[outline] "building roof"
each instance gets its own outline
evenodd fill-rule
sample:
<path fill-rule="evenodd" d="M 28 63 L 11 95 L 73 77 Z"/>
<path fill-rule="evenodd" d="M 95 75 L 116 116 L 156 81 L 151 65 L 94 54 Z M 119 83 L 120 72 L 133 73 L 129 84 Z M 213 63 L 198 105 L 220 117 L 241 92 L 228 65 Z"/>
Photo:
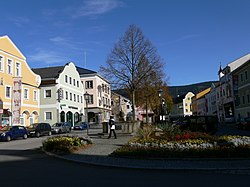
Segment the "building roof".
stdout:
<path fill-rule="evenodd" d="M 42 79 L 57 78 L 59 77 L 60 73 L 64 70 L 65 66 L 57 66 L 53 67 L 39 68 L 35 68 L 31 69 L 37 74 L 40 75 Z"/>
<path fill-rule="evenodd" d="M 248 54 L 242 57 L 241 57 L 238 59 L 228 64 L 228 65 L 230 68 L 231 73 L 233 71 L 250 60 L 250 53 L 248 53 Z"/>
<path fill-rule="evenodd" d="M 211 91 L 211 87 L 209 88 L 208 88 L 198 93 L 197 92 L 196 99 L 199 99 L 203 97 Z"/>
<path fill-rule="evenodd" d="M 76 66 L 76 68 L 78 72 L 80 75 L 87 74 L 96 74 L 97 72 L 83 68 Z"/>

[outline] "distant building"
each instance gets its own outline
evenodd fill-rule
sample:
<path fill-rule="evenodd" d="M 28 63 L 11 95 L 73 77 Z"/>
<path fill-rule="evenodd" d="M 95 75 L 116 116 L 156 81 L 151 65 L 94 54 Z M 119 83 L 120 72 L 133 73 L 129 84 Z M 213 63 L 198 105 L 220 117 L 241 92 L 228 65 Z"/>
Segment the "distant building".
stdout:
<path fill-rule="evenodd" d="M 51 125 L 57 122 L 69 122 L 73 127 L 77 122 L 85 120 L 84 118 L 85 114 L 84 107 L 85 102 L 83 97 L 84 89 L 79 75 L 73 62 L 69 62 L 64 66 L 59 66 L 43 68 L 36 68 L 32 70 L 40 75 L 42 79 L 40 90 L 40 100 L 41 114 L 39 120 L 41 122 L 46 122 L 51 124 Z"/>
<path fill-rule="evenodd" d="M 115 119 L 115 121 L 127 121 L 127 120 L 132 113 L 132 108 L 131 101 L 127 98 L 119 94 L 114 91 L 112 91 L 111 102 L 112 115 L 114 115 Z"/>
<path fill-rule="evenodd" d="M 11 40 L 8 36 L 2 36 L 0 39 L 0 124 L 9 125 L 13 125 L 20 124 L 26 126 L 38 121 L 40 115 L 39 102 L 39 87 L 41 80 L 40 76 L 34 73 L 30 68 L 27 62 L 26 63 L 26 58 Z"/>
<path fill-rule="evenodd" d="M 193 114 L 192 109 L 192 98 L 194 95 L 194 93 L 190 92 L 187 93 L 182 95 L 178 95 L 177 97 L 173 98 L 173 106 L 170 112 L 170 116 L 173 117 L 182 117 L 187 115 L 191 115 Z"/>
<path fill-rule="evenodd" d="M 94 71 L 79 67 L 77 67 L 77 70 L 80 76 L 81 81 L 84 87 L 85 92 L 86 92 L 90 95 L 90 99 L 88 103 L 88 122 L 94 124 L 99 124 L 103 122 L 107 122 L 109 120 L 111 113 L 111 87 L 110 82 Z"/>
<path fill-rule="evenodd" d="M 250 60 L 250 54 L 248 54 L 230 63 L 223 69 L 220 66 L 220 69 L 218 73 L 219 75 L 219 87 L 217 87 L 217 108 L 219 121 L 222 123 L 227 122 L 234 122 L 235 120 L 235 98 L 233 92 L 233 77 L 231 72 L 235 71 L 237 69 L 241 66 L 246 63 Z"/>
<path fill-rule="evenodd" d="M 207 94 L 205 96 L 207 103 L 207 114 L 209 115 L 213 115 L 217 116 L 217 106 L 216 101 L 217 103 L 216 96 L 216 87 L 219 85 L 216 83 L 212 83 L 210 92 Z"/>
<path fill-rule="evenodd" d="M 188 92 L 183 99 L 183 110 L 184 116 L 188 116 L 192 115 L 192 97 L 195 96 L 194 93 L 190 92 Z"/>
<path fill-rule="evenodd" d="M 207 100 L 205 96 L 209 93 L 210 93 L 211 89 L 212 88 L 208 88 L 204 90 L 196 95 L 196 101 L 197 109 L 197 113 L 198 117 L 200 115 L 207 115 L 208 111 L 208 109 Z"/>
<path fill-rule="evenodd" d="M 233 71 L 232 72 L 233 87 L 233 91 L 235 99 L 235 119 L 238 120 L 241 118 L 248 117 L 250 117 L 250 60 L 249 60 L 245 63 L 243 64 Z"/>

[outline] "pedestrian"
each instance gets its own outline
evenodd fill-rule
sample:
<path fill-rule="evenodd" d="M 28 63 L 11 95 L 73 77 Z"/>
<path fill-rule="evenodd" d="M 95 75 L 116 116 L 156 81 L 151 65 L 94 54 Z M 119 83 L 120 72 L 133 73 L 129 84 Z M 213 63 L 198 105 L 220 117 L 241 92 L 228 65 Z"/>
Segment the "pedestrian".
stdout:
<path fill-rule="evenodd" d="M 113 132 L 115 140 L 116 139 L 117 139 L 115 131 L 115 122 L 113 116 L 110 116 L 109 124 L 110 128 L 110 132 L 108 138 L 108 139 L 111 138 L 111 133 Z"/>

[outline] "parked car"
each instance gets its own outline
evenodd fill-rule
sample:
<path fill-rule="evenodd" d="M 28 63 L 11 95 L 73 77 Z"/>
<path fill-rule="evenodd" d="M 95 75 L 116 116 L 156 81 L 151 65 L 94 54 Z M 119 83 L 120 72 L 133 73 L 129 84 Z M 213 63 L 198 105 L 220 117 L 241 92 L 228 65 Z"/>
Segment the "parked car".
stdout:
<path fill-rule="evenodd" d="M 237 124 L 237 125 L 239 129 L 243 129 L 246 130 L 244 129 L 249 130 L 250 128 L 250 117 L 245 117 L 247 118 L 241 118 Z"/>
<path fill-rule="evenodd" d="M 22 137 L 24 139 L 26 139 L 28 137 L 28 133 L 27 129 L 23 126 L 18 125 L 16 126 L 7 126 L 3 127 L 0 131 L 0 139 L 4 141 L 9 141 L 13 139 L 16 139 Z"/>
<path fill-rule="evenodd" d="M 179 126 L 181 130 L 186 130 L 203 132 L 211 134 L 215 134 L 213 133 L 217 132 L 218 126 L 218 120 L 216 116 L 185 116 L 185 117 L 175 121 L 173 123 L 174 126 Z"/>
<path fill-rule="evenodd" d="M 78 124 L 77 122 L 73 128 L 75 130 L 84 130 L 88 128 L 88 124 L 85 122 L 78 122 Z"/>
<path fill-rule="evenodd" d="M 218 118 L 215 116 L 189 116 L 188 118 L 189 130 L 194 131 L 198 131 L 207 133 L 212 134 L 216 133 L 218 129 Z"/>
<path fill-rule="evenodd" d="M 185 117 L 181 117 L 183 118 L 180 118 L 176 120 L 175 119 L 172 123 L 172 126 L 177 126 L 182 130 L 183 130 L 187 129 L 189 124 L 188 123 L 188 119 Z"/>
<path fill-rule="evenodd" d="M 27 129 L 28 131 L 28 135 L 32 136 L 39 137 L 42 135 L 46 135 L 50 136 L 52 134 L 52 130 L 51 127 L 49 123 L 33 123 L 35 124 L 31 124 Z"/>
<path fill-rule="evenodd" d="M 60 123 L 56 123 L 52 125 L 52 133 L 57 134 L 63 133 L 67 133 L 71 132 L 71 124 L 68 122 L 58 122 Z"/>
<path fill-rule="evenodd" d="M 6 126 L 8 125 L 0 125 L 0 130 Z"/>

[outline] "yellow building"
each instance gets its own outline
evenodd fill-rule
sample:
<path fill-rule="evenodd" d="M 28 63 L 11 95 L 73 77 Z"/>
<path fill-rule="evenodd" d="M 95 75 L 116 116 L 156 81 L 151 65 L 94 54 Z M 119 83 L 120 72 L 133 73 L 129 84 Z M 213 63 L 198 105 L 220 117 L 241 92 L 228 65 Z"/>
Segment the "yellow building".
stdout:
<path fill-rule="evenodd" d="M 14 125 L 19 124 L 27 126 L 33 123 L 38 121 L 39 111 L 39 87 L 41 80 L 40 76 L 36 74 L 31 70 L 26 61 L 26 57 L 24 56 L 10 39 L 8 36 L 2 36 L 0 39 L 0 124 L 5 125 Z"/>
<path fill-rule="evenodd" d="M 206 89 L 198 93 L 197 92 L 196 98 L 197 114 L 198 115 L 207 115 L 208 111 L 208 106 L 207 101 L 205 97 L 206 95 L 210 93 L 211 89 L 211 87 L 210 87 Z"/>

